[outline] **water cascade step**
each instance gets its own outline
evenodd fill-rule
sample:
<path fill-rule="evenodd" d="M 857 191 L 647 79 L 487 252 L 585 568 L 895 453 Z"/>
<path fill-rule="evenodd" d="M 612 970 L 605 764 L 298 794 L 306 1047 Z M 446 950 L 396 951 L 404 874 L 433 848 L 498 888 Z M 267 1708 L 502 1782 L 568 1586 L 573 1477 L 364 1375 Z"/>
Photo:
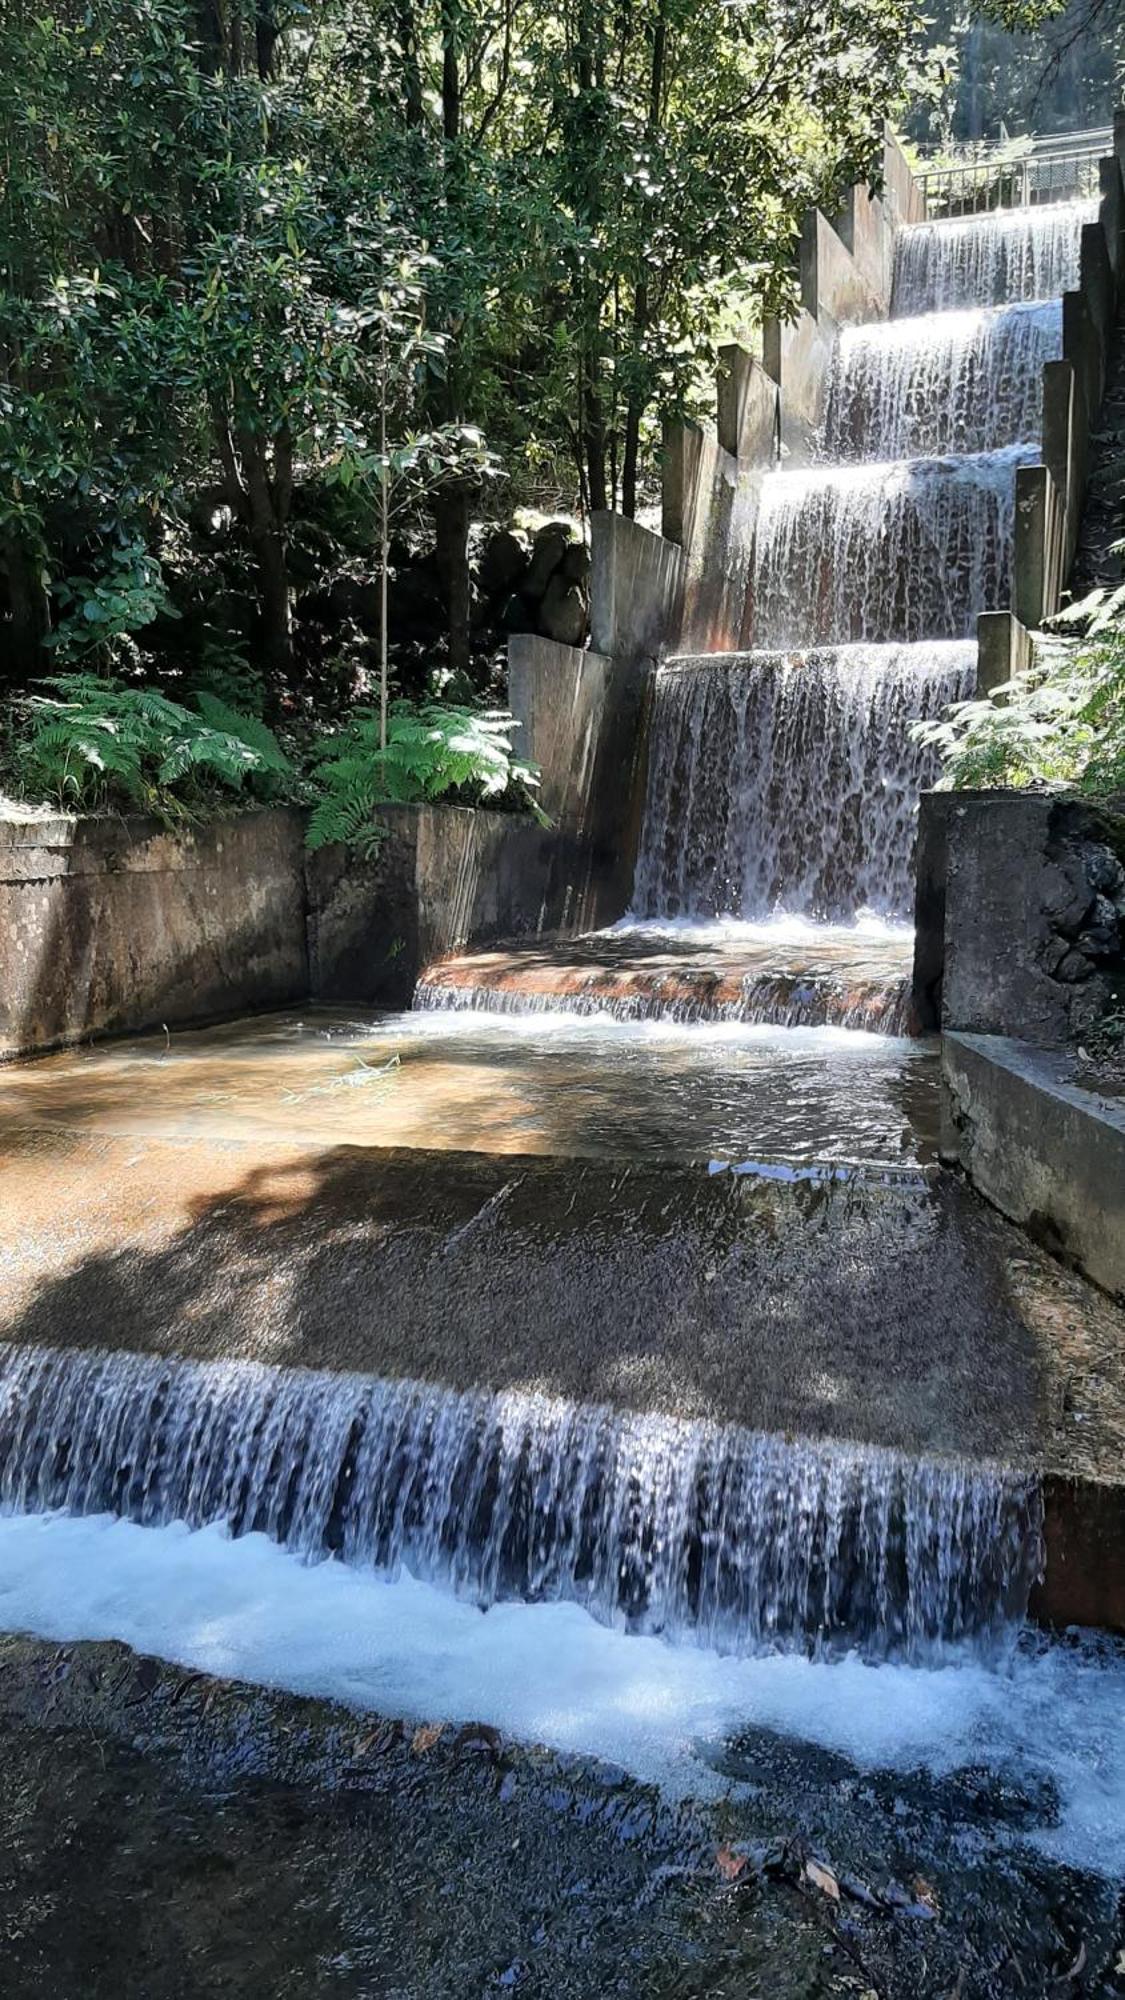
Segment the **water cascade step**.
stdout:
<path fill-rule="evenodd" d="M 971 636 L 980 613 L 1006 600 L 1012 560 L 1016 468 L 1039 456 L 1036 445 L 1019 444 L 989 453 L 807 468 L 770 474 L 763 482 L 751 582 L 755 645 L 764 648 Z"/>
<path fill-rule="evenodd" d="M 896 235 L 891 309 L 894 317 L 1019 301 L 1053 299 L 1078 283 L 1081 227 L 1097 218 L 1097 203 L 1071 202 L 1002 211 L 961 219 L 919 223 L 904 227 Z"/>
<path fill-rule="evenodd" d="M 911 724 L 972 693 L 977 617 L 1011 601 L 1017 470 L 1041 457 L 1042 368 L 1062 352 L 1062 292 L 1077 281 L 1082 229 L 1096 205 L 1074 201 L 908 226 L 897 231 L 890 320 L 838 329 L 814 461 L 765 474 L 745 552 L 742 628 L 752 650 L 670 660 L 657 670 L 651 715 L 647 788 L 631 904 L 621 935 L 638 941 L 628 964 L 590 938 L 580 963 L 561 948 L 554 964 L 520 949 L 433 967 L 420 981 L 415 1004 L 519 1013 L 546 1010 L 787 1024 L 842 1023 L 902 1032 L 911 1019 L 906 974 L 918 792 L 937 777 L 936 763 L 911 740 Z M 845 938 L 873 937 L 880 922 L 886 969 L 828 963 Z M 659 950 L 659 937 L 713 954 L 696 968 Z M 799 950 L 791 918 L 806 926 Z"/>
<path fill-rule="evenodd" d="M 1062 354 L 1062 302 L 1050 299 L 994 308 L 978 308 L 841 328 L 834 349 L 822 446 L 826 461 L 887 460 L 993 449 L 1039 439 L 1042 419 L 1042 367 Z"/>
<path fill-rule="evenodd" d="M 169 1361 L 146 1356 L 20 1348 L 0 1361 L 0 1501 L 22 1512 L 114 1513 L 144 1525 L 226 1523 L 234 1536 L 259 1531 L 310 1560 L 327 1556 L 443 1582 L 486 1606 L 504 1598 L 575 1600 L 602 1621 L 740 1652 L 781 1645 L 822 1652 L 856 1644 L 873 1657 L 926 1657 L 940 1642 L 992 1643 L 1022 1612 L 1041 1559 L 1041 1501 L 1034 1477 L 1000 1467 L 906 1458 L 891 1451 L 778 1439 L 743 1429 L 573 1404 L 532 1394 L 456 1393 L 414 1382 L 230 1363 Z"/>
<path fill-rule="evenodd" d="M 903 921 L 912 917 L 914 830 L 918 791 L 938 777 L 937 757 L 911 740 L 911 720 L 935 715 L 971 691 L 976 649 L 969 640 L 908 646 L 869 645 L 805 652 L 699 656 L 671 662 L 658 674 L 650 738 L 647 796 L 634 893 L 635 906 L 657 920 L 730 915 L 753 921 L 782 910 L 830 922 L 849 921 L 862 909 Z"/>
<path fill-rule="evenodd" d="M 417 982 L 413 1009 L 519 1017 L 565 1015 L 633 1022 L 659 1021 L 687 1026 L 727 1024 L 789 1028 L 841 1028 L 892 1036 L 907 1036 L 911 1019 L 909 934 L 796 936 L 785 945 L 772 926 L 758 938 L 671 939 L 654 918 L 655 930 L 631 927 L 558 946 L 545 965 L 542 951 L 521 944 L 432 962 Z"/>

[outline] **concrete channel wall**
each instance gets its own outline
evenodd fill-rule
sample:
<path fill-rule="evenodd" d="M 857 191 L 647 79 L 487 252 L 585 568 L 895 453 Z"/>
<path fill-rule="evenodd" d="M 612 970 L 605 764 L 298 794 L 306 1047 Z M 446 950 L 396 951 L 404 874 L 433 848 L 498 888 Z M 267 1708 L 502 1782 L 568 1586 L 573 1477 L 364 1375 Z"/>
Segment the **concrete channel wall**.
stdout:
<path fill-rule="evenodd" d="M 1017 470 L 1012 612 L 1023 627 L 1034 628 L 1058 611 L 1076 547 L 1085 493 L 1089 443 L 1106 385 L 1108 360 L 1125 274 L 1125 124 L 1120 113 L 1115 128 L 1115 152 L 1100 163 L 1100 201 L 1097 219 L 1082 228 L 1079 285 L 1063 295 L 1063 358 L 1046 364 L 1043 373 L 1042 462 Z"/>
<path fill-rule="evenodd" d="M 304 816 L 294 808 L 251 813 L 176 832 L 144 817 L 0 820 L 0 1060 L 102 1035 L 170 1025 L 315 1000 L 407 1005 L 422 963 L 460 945 L 544 929 L 586 928 L 604 917 L 608 866 L 578 825 L 544 829 L 528 817 L 437 805 L 383 809 L 387 835 L 370 861 L 338 847 L 310 853 L 304 848 Z"/>
<path fill-rule="evenodd" d="M 1046 794 L 979 792 L 926 795 L 921 808 L 914 1003 L 924 1027 L 941 1029 L 944 1092 L 942 1151 L 999 1210 L 1108 1291 L 1125 1297 L 1125 1109 L 1121 1099 L 1102 1094 L 1077 1053 L 1094 1025 L 1125 997 L 1125 818 L 1094 809 L 1085 801 Z"/>

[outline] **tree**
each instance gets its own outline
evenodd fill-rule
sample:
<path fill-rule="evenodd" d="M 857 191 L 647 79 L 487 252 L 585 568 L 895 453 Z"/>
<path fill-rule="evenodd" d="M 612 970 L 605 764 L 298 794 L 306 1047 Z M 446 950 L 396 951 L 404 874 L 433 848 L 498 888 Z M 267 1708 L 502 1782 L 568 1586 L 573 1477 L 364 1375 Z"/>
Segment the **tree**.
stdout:
<path fill-rule="evenodd" d="M 253 583 L 253 655 L 276 691 L 295 679 L 294 539 L 311 507 L 348 504 L 366 557 L 386 580 L 392 519 L 433 542 L 446 600 L 446 664 L 466 666 L 472 610 L 468 525 L 503 467 L 512 504 L 549 485 L 561 503 L 637 511 L 649 493 L 662 419 L 690 407 L 709 368 L 732 287 L 771 311 L 793 299 L 792 260 L 804 208 L 833 202 L 877 160 L 883 120 L 915 85 L 922 23 L 914 0 L 622 0 L 322 0 L 313 12 L 252 0 L 62 0 L 50 20 L 14 0 L 0 23 L 3 296 L 0 300 L 0 605 L 17 679 L 41 670 L 60 647 L 140 676 L 160 662 L 188 670 L 211 639 L 214 606 Z M 196 531 L 198 512 L 229 522 L 229 547 Z"/>

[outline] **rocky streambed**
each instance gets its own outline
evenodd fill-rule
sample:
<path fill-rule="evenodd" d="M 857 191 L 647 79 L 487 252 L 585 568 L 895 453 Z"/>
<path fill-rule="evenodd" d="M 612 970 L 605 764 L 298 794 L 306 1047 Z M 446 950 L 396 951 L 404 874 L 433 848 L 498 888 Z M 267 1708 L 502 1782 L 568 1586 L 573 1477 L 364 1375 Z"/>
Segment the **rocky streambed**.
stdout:
<path fill-rule="evenodd" d="M 51 1644 L 12 1636 L 0 1643 L 0 1983 L 6 2000 L 189 2000 L 202 1996 L 360 1996 L 369 2000 L 486 2000 L 491 1993 L 573 2000 L 615 1995 L 678 2000 L 863 1996 L 868 2000 L 1119 1994 L 1125 1958 L 1125 1908 L 1116 1882 L 1063 1867 L 1026 1842 L 1051 1805 L 970 1768 L 942 1777 L 861 1773 L 844 1758 L 757 1730 L 726 1746 L 718 1760 L 732 1793 L 706 1806 L 669 1803 L 611 1767 L 519 1746 L 483 1725 L 414 1724 L 182 1671 L 109 1643 Z"/>

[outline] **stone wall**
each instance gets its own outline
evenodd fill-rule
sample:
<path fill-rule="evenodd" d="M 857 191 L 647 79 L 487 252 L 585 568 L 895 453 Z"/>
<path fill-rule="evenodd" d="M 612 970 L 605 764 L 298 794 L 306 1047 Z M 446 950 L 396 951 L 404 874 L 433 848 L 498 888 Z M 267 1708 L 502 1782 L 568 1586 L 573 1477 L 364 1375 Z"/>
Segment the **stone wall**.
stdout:
<path fill-rule="evenodd" d="M 303 814 L 291 808 L 248 814 L 175 833 L 145 818 L 0 821 L 0 1058 L 39 1051 L 101 1034 L 170 1026 L 312 1000 L 407 1005 L 421 964 L 457 946 L 550 928 L 582 928 L 603 919 L 606 869 L 577 830 L 542 828 L 528 817 L 437 805 L 383 809 L 388 834 L 372 861 L 340 848 L 306 852 Z"/>
<path fill-rule="evenodd" d="M 1125 985 L 1125 820 L 1096 811 L 1083 802 L 1045 794 L 986 792 L 925 794 L 921 804 L 916 922 L 915 1000 L 923 1026 L 988 1035 L 1009 1035 L 1048 1047 L 1062 1045 L 1088 1031 Z"/>
<path fill-rule="evenodd" d="M 408 1006 L 421 967 L 459 947 L 548 931 L 585 929 L 600 920 L 601 873 L 589 842 L 558 827 L 543 828 L 527 817 L 441 805 L 382 808 L 388 834 L 370 861 L 335 847 L 306 856 L 310 990 L 316 1001 Z"/>
<path fill-rule="evenodd" d="M 153 821 L 140 819 L 31 819 L 0 822 L 0 1055 L 50 1047 L 106 1030 L 124 1030 L 286 1004 L 308 993 L 301 815 L 288 809 L 232 818 L 174 834 Z"/>
<path fill-rule="evenodd" d="M 942 1157 L 961 1168 L 994 1206 L 1108 1291 L 1125 1295 L 1125 1105 L 1088 1086 L 1077 1066 L 1080 1041 L 1125 995 L 1125 820 L 1075 799 L 1034 793 L 977 792 L 924 795 L 920 826 L 914 1004 L 923 1028 L 942 1028 L 943 1110 Z"/>

